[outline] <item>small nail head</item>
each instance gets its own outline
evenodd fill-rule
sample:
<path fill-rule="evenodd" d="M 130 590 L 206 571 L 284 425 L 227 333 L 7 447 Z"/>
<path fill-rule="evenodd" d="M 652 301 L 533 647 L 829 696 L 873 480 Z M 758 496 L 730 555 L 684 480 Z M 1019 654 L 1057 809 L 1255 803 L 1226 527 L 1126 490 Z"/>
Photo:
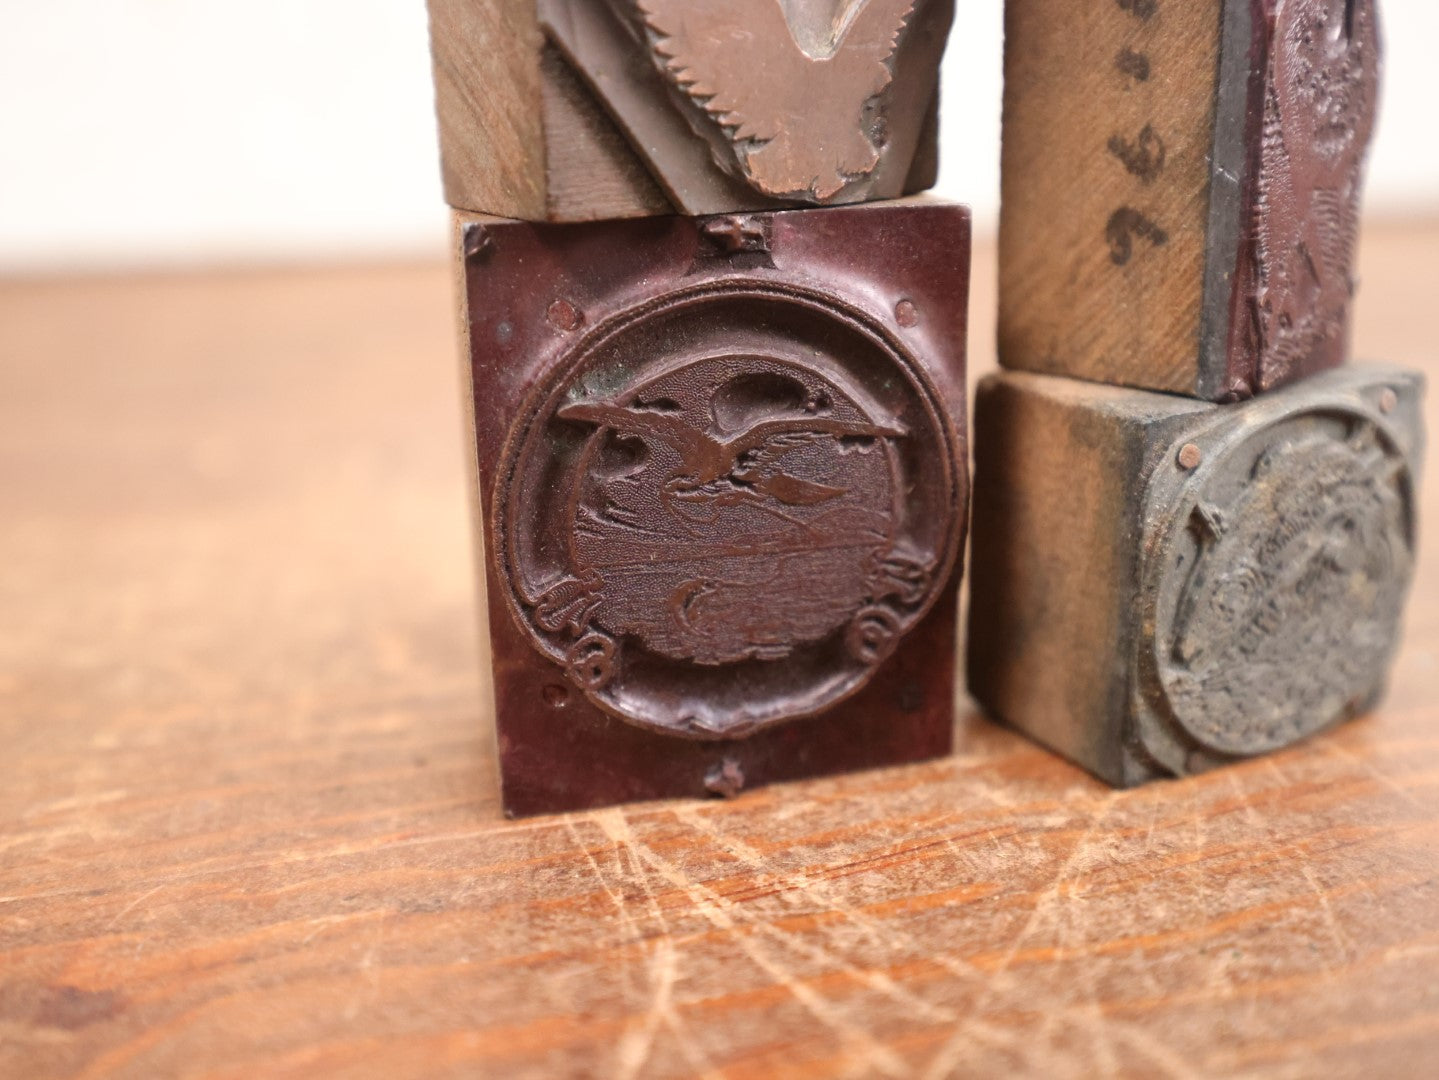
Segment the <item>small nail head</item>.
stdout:
<path fill-rule="evenodd" d="M 746 778 L 742 767 L 738 761 L 731 757 L 727 757 L 708 771 L 704 780 L 704 786 L 710 793 L 725 798 L 734 798 L 740 794 L 746 784 Z"/>
<path fill-rule="evenodd" d="M 1385 387 L 1380 395 L 1378 404 L 1381 412 L 1385 414 L 1389 414 L 1397 407 L 1398 401 L 1398 397 L 1396 393 L 1392 388 Z"/>
<path fill-rule="evenodd" d="M 1183 445 L 1177 454 L 1177 460 L 1180 467 L 1186 470 L 1192 470 L 1198 467 L 1203 459 L 1202 451 L 1197 444 L 1191 442 Z"/>
<path fill-rule="evenodd" d="M 919 321 L 919 312 L 917 307 L 910 299 L 903 299 L 896 304 L 895 313 L 896 319 L 900 326 L 907 328 L 911 328 L 917 325 Z"/>
<path fill-rule="evenodd" d="M 562 331 L 571 332 L 577 329 L 583 321 L 583 316 L 577 307 L 567 299 L 558 298 L 549 306 L 547 317 L 553 326 Z"/>

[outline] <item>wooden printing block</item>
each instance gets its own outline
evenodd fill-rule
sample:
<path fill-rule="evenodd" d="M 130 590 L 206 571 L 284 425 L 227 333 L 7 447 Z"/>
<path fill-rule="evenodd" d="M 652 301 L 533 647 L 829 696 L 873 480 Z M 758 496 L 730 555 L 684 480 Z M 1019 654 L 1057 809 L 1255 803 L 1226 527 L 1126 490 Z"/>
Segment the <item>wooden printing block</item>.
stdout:
<path fill-rule="evenodd" d="M 889 205 L 703 218 L 669 217 L 565 226 L 456 215 L 465 277 L 488 618 L 504 806 L 511 815 L 567 810 L 638 799 L 729 794 L 762 783 L 941 756 L 951 747 L 957 588 L 967 506 L 964 352 L 969 245 L 968 210 L 931 203 Z"/>
<path fill-rule="evenodd" d="M 1363 158 L 1374 125 L 1379 59 L 1374 0 L 1008 0 L 1001 240 L 1001 361 L 1005 366 L 1233 402 L 1346 361 Z"/>
<path fill-rule="evenodd" d="M 1239 405 L 1216 406 L 1182 398 L 1024 373 L 1005 373 L 982 382 L 977 401 L 972 596 L 968 641 L 969 688 L 987 711 L 1119 787 L 1199 771 L 1283 747 L 1365 710 L 1381 694 L 1414 564 L 1416 478 L 1422 453 L 1421 376 L 1397 369 L 1345 367 Z"/>
<path fill-rule="evenodd" d="M 953 0 L 428 0 L 446 195 L 454 207 L 531 220 L 576 221 L 670 213 L 703 214 L 885 199 L 926 189 L 935 181 L 939 63 L 953 14 Z"/>

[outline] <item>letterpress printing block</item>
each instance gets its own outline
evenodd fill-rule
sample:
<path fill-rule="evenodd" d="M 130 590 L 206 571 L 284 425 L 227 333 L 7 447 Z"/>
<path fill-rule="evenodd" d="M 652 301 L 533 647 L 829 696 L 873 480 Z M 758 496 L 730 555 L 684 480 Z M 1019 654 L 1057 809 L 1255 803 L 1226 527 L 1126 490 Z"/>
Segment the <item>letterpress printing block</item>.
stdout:
<path fill-rule="evenodd" d="M 644 798 L 732 794 L 760 783 L 940 756 L 951 746 L 956 600 L 967 505 L 963 351 L 969 247 L 968 210 L 929 202 L 838 209 L 562 225 L 457 216 L 465 273 L 481 518 L 504 805 L 511 814 L 556 811 Z"/>
<path fill-rule="evenodd" d="M 953 13 L 953 0 L 428 0 L 447 200 L 455 207 L 532 220 L 576 221 L 670 213 L 703 214 L 885 199 L 926 189 L 935 179 L 939 64 Z"/>
<path fill-rule="evenodd" d="M 1363 157 L 1374 125 L 1379 59 L 1374 0 L 1008 0 L 1001 240 L 1001 362 L 1007 367 L 1192 395 L 1214 401 L 1239 400 L 1346 361 Z"/>
<path fill-rule="evenodd" d="M 1420 375 L 1393 369 L 1344 367 L 1238 405 L 1219 406 L 1167 395 L 1011 372 L 984 380 L 977 400 L 972 602 L 968 644 L 969 689 L 986 710 L 1118 786 L 1202 770 L 1283 747 L 1361 712 L 1377 699 L 1385 680 L 1414 563 L 1415 499 L 1422 447 Z"/>

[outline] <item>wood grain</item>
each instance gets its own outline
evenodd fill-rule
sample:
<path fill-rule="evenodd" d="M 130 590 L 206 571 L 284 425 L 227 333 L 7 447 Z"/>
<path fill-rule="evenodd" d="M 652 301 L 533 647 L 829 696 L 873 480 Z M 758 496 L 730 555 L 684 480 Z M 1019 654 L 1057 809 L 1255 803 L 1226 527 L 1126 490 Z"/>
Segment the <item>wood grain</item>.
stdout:
<path fill-rule="evenodd" d="M 1214 396 L 1205 379 L 1201 343 L 1206 263 L 1211 243 L 1209 224 L 1216 99 L 1224 0 L 1178 3 L 1012 0 L 1007 4 L 1001 243 L 1001 356 L 1007 367 L 1159 390 Z"/>
<path fill-rule="evenodd" d="M 518 218 L 543 219 L 547 213 L 546 146 L 542 104 L 542 36 L 532 0 L 427 0 L 445 197 L 448 204 Z"/>
<path fill-rule="evenodd" d="M 547 149 L 546 168 L 546 201 L 548 216 L 558 219 L 597 220 L 673 213 L 673 205 L 553 44 L 545 46 L 541 59 L 543 111 Z"/>
<path fill-rule="evenodd" d="M 733 803 L 671 803 L 507 824 L 500 819 L 480 685 L 448 272 L 437 266 L 0 285 L 0 791 L 0 1075 L 8 1077 L 472 1076 L 763 1077 L 1019 1075 L 1401 1076 L 1423 1074 L 1439 1050 L 1439 530 L 1427 530 L 1405 648 L 1383 710 L 1289 753 L 1204 777 L 1119 794 L 969 711 L 955 758 L 925 766 L 773 788 Z M 1367 355 L 1439 372 L 1426 295 L 1439 227 L 1368 236 L 1357 342 Z M 993 309 L 992 251 L 981 252 L 974 311 Z M 1439 507 L 1439 483 L 1429 470 L 1424 506 Z M 984 327 L 973 356 L 993 366 Z"/>
<path fill-rule="evenodd" d="M 427 0 L 445 197 L 450 206 L 502 216 L 532 220 L 580 221 L 670 213 L 674 208 L 626 140 L 542 30 L 536 0 Z"/>

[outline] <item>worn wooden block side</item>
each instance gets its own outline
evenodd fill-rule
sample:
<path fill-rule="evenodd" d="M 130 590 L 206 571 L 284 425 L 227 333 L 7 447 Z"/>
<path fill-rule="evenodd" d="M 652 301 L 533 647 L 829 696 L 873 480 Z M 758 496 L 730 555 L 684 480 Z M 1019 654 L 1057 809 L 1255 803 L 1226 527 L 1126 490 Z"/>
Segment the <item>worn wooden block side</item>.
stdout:
<path fill-rule="evenodd" d="M 532 0 L 428 0 L 431 43 L 445 195 L 450 206 L 477 208 L 505 216 L 531 219 L 544 217 L 547 211 L 545 184 L 545 138 L 542 118 L 541 35 Z"/>
<path fill-rule="evenodd" d="M 474 407 L 475 389 L 467 274 L 466 229 L 478 215 L 452 210 L 450 257 L 452 305 L 455 322 L 456 361 L 459 366 L 457 384 L 460 394 L 459 423 L 464 434 L 462 457 L 468 497 L 471 565 L 476 594 L 473 621 L 477 640 L 486 641 L 488 636 L 488 611 L 487 546 L 484 529 L 483 491 L 477 456 L 468 450 L 477 445 L 479 413 Z M 486 702 L 494 701 L 494 672 L 491 663 L 478 663 L 477 682 L 480 699 Z M 489 755 L 485 762 L 486 780 L 497 792 L 501 781 L 497 755 Z M 492 741 L 496 736 L 491 712 L 485 731 L 485 739 Z"/>
<path fill-rule="evenodd" d="M 980 385 L 976 400 L 973 554 L 968 670 L 969 690 L 984 706 L 1046 745 L 1106 779 L 1124 773 L 1120 725 L 1129 691 L 1132 624 L 1126 605 L 1135 594 L 1139 578 L 1141 532 L 1133 498 L 1149 468 L 1147 428 L 1157 404 L 1152 395 L 1069 380 L 1017 373 L 987 377 Z M 1204 410 L 1205 406 L 1177 399 L 1162 399 L 1178 416 Z"/>
<path fill-rule="evenodd" d="M 1100 0 L 1090 3 L 1010 0 L 1007 11 L 1001 258 L 1000 359 L 1005 366 L 1233 402 L 1340 365 L 1347 360 L 1363 162 L 1374 125 L 1379 73 L 1377 17 L 1372 0 Z"/>
<path fill-rule="evenodd" d="M 1370 707 L 1385 684 L 1413 568 L 1415 496 L 1423 444 L 1419 376 L 1396 369 L 1360 368 L 1329 372 L 1238 406 L 1206 405 L 1179 397 L 1010 372 L 985 381 L 976 406 L 977 456 L 969 659 L 969 689 L 989 712 L 1118 786 L 1198 772 L 1293 744 Z"/>
<path fill-rule="evenodd" d="M 545 46 L 541 59 L 545 142 L 547 149 L 545 180 L 546 216 L 551 219 L 595 220 L 646 216 L 672 212 L 673 205 L 618 130 L 553 44 Z"/>
<path fill-rule="evenodd" d="M 1222 0 L 1187 0 L 1183 4 L 1105 0 L 1010 0 L 1007 6 L 1001 238 L 1000 361 L 1010 367 L 1180 392 L 1195 390 L 1201 318 L 1216 74 L 1218 69 Z"/>

